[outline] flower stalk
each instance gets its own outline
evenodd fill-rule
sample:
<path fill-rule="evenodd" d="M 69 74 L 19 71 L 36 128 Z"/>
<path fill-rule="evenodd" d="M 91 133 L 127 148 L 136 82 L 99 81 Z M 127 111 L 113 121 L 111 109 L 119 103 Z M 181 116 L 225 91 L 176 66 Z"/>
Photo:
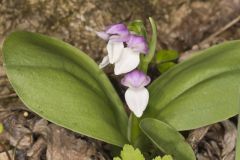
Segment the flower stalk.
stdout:
<path fill-rule="evenodd" d="M 151 26 L 152 30 L 152 34 L 151 39 L 149 43 L 149 51 L 147 55 L 142 55 L 141 57 L 141 61 L 140 70 L 141 70 L 145 73 L 147 73 L 148 69 L 148 67 L 150 63 L 154 57 L 155 52 L 156 48 L 157 38 L 157 29 L 156 25 L 154 21 L 150 16 L 149 19 Z"/>
<path fill-rule="evenodd" d="M 140 133 L 139 123 L 139 119 L 140 118 L 136 117 L 132 112 L 129 117 L 128 130 L 128 140 L 132 143 L 130 144 L 134 144 L 134 143 L 137 139 Z"/>

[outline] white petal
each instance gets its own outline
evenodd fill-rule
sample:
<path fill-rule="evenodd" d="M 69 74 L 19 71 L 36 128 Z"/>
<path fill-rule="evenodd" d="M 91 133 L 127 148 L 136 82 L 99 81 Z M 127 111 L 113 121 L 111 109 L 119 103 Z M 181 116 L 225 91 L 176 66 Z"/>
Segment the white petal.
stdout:
<path fill-rule="evenodd" d="M 118 61 L 121 55 L 124 48 L 124 46 L 123 42 L 115 42 L 109 41 L 107 45 L 107 49 L 109 58 L 109 62 L 112 64 L 113 64 L 117 61 Z"/>
<path fill-rule="evenodd" d="M 135 52 L 129 48 L 124 48 L 121 56 L 119 60 L 115 63 L 115 67 L 114 69 L 115 75 L 124 74 L 122 73 L 127 73 L 133 70 L 137 67 L 140 62 L 140 56 L 138 52 Z"/>
<path fill-rule="evenodd" d="M 147 106 L 149 98 L 149 93 L 147 89 L 143 87 L 143 88 L 134 89 L 132 88 L 128 88 L 125 94 L 125 99 L 127 104 L 129 108 L 137 117 L 141 117 L 143 113 Z"/>
<path fill-rule="evenodd" d="M 101 69 L 108 65 L 109 63 L 109 57 L 107 56 L 105 56 L 102 61 L 99 65 L 100 70 Z"/>

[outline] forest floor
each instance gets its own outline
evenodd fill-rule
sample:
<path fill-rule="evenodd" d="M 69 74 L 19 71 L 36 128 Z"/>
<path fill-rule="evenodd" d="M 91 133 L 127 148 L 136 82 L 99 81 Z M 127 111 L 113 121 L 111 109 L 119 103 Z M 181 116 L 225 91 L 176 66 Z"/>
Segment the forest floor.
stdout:
<path fill-rule="evenodd" d="M 106 53 L 105 42 L 96 36 L 95 31 L 103 30 L 105 26 L 119 22 L 127 23 L 136 19 L 140 19 L 144 21 L 149 31 L 149 26 L 148 17 L 153 17 L 157 23 L 158 29 L 158 49 L 171 49 L 176 50 L 183 54 L 188 54 L 208 47 L 215 44 L 234 39 L 240 39 L 240 0 L 130 0 L 66 0 L 0 0 L 0 48 L 6 36 L 13 31 L 22 30 L 37 32 L 56 37 L 65 41 L 75 46 L 91 56 L 98 63 Z M 8 160 L 12 159 L 21 160 L 91 160 L 89 159 L 98 160 L 111 159 L 108 153 L 109 145 L 101 142 L 72 132 L 42 119 L 27 109 L 17 96 L 9 83 L 3 68 L 0 52 L 0 123 L 4 124 L 4 131 L 0 136 L 0 160 Z M 235 144 L 237 131 L 234 117 L 233 119 L 191 131 L 186 137 L 188 141 L 192 146 L 199 160 L 233 160 L 234 156 Z"/>

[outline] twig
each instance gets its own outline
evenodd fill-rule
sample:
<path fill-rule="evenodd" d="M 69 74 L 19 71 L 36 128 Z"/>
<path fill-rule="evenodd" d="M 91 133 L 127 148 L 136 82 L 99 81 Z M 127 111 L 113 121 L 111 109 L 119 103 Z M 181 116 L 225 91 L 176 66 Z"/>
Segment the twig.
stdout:
<path fill-rule="evenodd" d="M 203 40 L 203 41 L 199 43 L 200 48 L 201 47 L 208 43 L 209 42 L 213 40 L 211 39 L 213 39 L 223 32 L 230 28 L 231 27 L 239 21 L 240 21 L 240 15 L 238 16 L 223 27 L 221 28 L 216 32 L 211 35 L 207 38 Z"/>
<path fill-rule="evenodd" d="M 0 142 L 0 146 L 4 149 L 4 151 L 6 154 L 9 160 L 13 160 L 12 159 L 8 151 L 5 146 L 1 143 Z"/>
<path fill-rule="evenodd" d="M 21 136 L 19 140 L 18 139 L 17 143 L 14 148 L 13 153 L 13 160 L 15 160 L 16 152 L 17 148 L 24 137 L 24 136 L 25 135 Z"/>
<path fill-rule="evenodd" d="M 0 96 L 0 100 L 8 98 L 13 98 L 17 97 L 17 94 L 16 93 L 12 93 L 12 94 Z"/>

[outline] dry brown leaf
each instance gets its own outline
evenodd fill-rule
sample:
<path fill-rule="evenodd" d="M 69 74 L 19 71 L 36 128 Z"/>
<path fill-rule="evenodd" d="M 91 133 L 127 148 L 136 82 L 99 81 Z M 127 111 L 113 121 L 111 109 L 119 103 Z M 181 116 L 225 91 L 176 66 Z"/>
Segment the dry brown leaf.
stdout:
<path fill-rule="evenodd" d="M 92 144 L 74 136 L 75 135 L 70 134 L 64 129 L 53 124 L 51 125 L 50 126 L 52 135 L 50 139 L 49 140 L 47 148 L 47 160 L 88 160 L 98 154 L 95 148 Z"/>
<path fill-rule="evenodd" d="M 227 156 L 228 158 L 230 153 L 231 154 L 233 152 L 236 145 L 237 135 L 237 129 L 235 125 L 230 121 L 227 120 L 227 121 L 222 122 L 222 123 L 224 127 L 225 131 L 222 143 L 222 155 L 220 155 L 224 158 L 222 159 L 226 159 Z"/>
<path fill-rule="evenodd" d="M 42 154 L 42 152 L 46 149 L 47 145 L 47 143 L 45 139 L 41 137 L 39 138 L 38 138 L 36 142 L 33 145 L 27 152 L 27 154 L 28 160 L 40 160 L 40 158 Z"/>
<path fill-rule="evenodd" d="M 13 159 L 12 154 L 13 156 L 13 151 L 11 150 L 9 150 L 8 153 L 11 157 L 10 156 L 11 159 L 8 158 L 10 157 L 8 157 L 6 152 L 1 152 L 0 155 L 0 160 L 12 160 Z"/>
<path fill-rule="evenodd" d="M 5 130 L 9 133 L 9 141 L 12 146 L 14 146 L 19 149 L 26 149 L 30 147 L 32 145 L 33 141 L 32 133 L 30 129 L 25 127 L 26 122 L 18 116 L 12 115 L 14 116 L 10 116 L 6 119 L 4 121 Z"/>
<path fill-rule="evenodd" d="M 192 131 L 190 133 L 187 139 L 187 140 L 195 151 L 197 148 L 198 143 L 200 142 L 208 131 L 211 126 L 207 126 L 205 127 L 199 128 Z"/>

